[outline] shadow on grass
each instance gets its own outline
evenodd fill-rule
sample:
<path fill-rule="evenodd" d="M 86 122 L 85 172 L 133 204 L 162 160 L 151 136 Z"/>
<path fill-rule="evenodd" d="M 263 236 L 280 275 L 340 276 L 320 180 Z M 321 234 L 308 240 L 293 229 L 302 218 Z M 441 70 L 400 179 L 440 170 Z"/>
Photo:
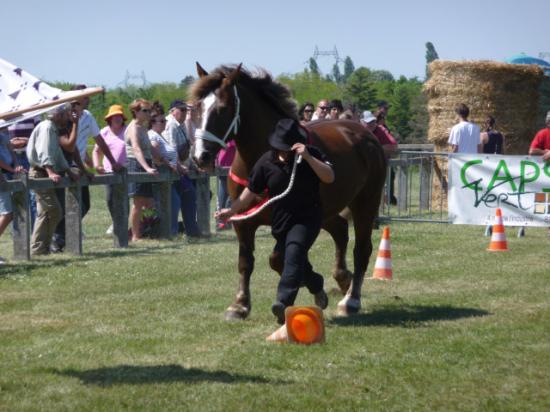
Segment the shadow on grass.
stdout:
<path fill-rule="evenodd" d="M 53 374 L 78 378 L 84 384 L 105 387 L 122 384 L 149 384 L 183 382 L 191 383 L 208 382 L 226 383 L 229 384 L 245 382 L 246 383 L 269 384 L 287 384 L 288 382 L 278 380 L 272 381 L 259 376 L 234 374 L 223 371 L 210 371 L 194 368 L 187 369 L 175 364 L 169 365 L 143 366 L 122 365 L 81 371 L 73 369 L 67 369 L 61 370 L 53 368 L 45 371 Z"/>
<path fill-rule="evenodd" d="M 481 309 L 446 306 L 436 306 L 404 305 L 406 306 L 386 307 L 376 308 L 369 313 L 364 313 L 347 317 L 337 317 L 330 320 L 329 323 L 341 326 L 396 326 L 413 328 L 426 326 L 425 322 L 455 320 L 463 318 L 487 316 L 491 313 Z"/>

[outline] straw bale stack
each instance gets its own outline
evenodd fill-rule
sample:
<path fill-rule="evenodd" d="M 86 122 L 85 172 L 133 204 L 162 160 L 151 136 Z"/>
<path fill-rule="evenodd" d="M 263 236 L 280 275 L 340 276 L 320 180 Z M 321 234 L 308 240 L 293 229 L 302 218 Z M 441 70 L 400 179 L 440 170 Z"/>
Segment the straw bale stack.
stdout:
<path fill-rule="evenodd" d="M 482 125 L 487 115 L 492 115 L 496 118 L 498 130 L 502 131 L 506 137 L 506 154 L 526 154 L 530 143 L 537 129 L 537 119 L 539 99 L 539 87 L 544 73 L 538 66 L 501 63 L 489 61 L 463 61 L 457 62 L 437 60 L 429 64 L 430 78 L 426 83 L 424 89 L 428 97 L 429 126 L 428 139 L 434 143 L 438 151 L 447 151 L 447 141 L 451 127 L 458 121 L 454 108 L 460 103 L 465 103 L 470 109 L 470 121 Z"/>
<path fill-rule="evenodd" d="M 550 76 L 544 76 L 539 89 L 540 98 L 539 105 L 539 110 L 537 122 L 537 129 L 541 129 L 545 127 L 546 123 L 545 119 L 548 113 L 550 113 Z"/>

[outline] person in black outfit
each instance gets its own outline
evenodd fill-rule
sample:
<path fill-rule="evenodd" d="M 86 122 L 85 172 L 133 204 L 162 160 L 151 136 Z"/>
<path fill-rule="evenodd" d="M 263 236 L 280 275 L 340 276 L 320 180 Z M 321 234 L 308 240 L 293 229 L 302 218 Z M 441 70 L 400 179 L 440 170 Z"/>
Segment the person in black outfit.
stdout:
<path fill-rule="evenodd" d="M 295 156 L 301 156 L 302 160 L 297 165 L 293 187 L 287 195 L 272 204 L 272 234 L 276 241 L 274 251 L 280 253 L 284 260 L 284 265 L 277 291 L 276 301 L 272 306 L 272 311 L 281 325 L 285 322 L 285 308 L 294 304 L 300 286 L 305 285 L 315 297 L 315 303 L 324 310 L 328 305 L 328 298 L 323 288 L 324 281 L 322 276 L 314 271 L 308 257 L 308 252 L 320 232 L 322 217 L 321 200 L 319 190 L 320 182 L 331 184 L 334 180 L 334 173 L 331 165 L 319 149 L 305 144 L 307 140 L 294 119 L 280 119 L 269 139 L 271 150 L 262 155 L 253 168 L 248 186 L 229 208 L 220 210 L 216 215 L 219 219 L 228 219 L 233 215 L 246 209 L 256 197 L 267 189 L 270 197 L 275 197 L 286 190 L 290 182 Z"/>
<path fill-rule="evenodd" d="M 495 123 L 495 119 L 491 116 L 487 116 L 485 124 L 486 129 L 484 133 L 483 131 L 480 136 L 482 147 L 482 152 L 488 154 L 504 154 L 504 135 L 498 131 L 494 130 Z"/>
<path fill-rule="evenodd" d="M 482 147 L 482 153 L 487 154 L 503 154 L 504 150 L 504 135 L 494 129 L 496 121 L 493 116 L 488 115 L 485 124 L 485 131 L 480 134 L 480 138 Z M 487 225 L 485 231 L 485 236 L 492 236 L 492 225 Z"/>

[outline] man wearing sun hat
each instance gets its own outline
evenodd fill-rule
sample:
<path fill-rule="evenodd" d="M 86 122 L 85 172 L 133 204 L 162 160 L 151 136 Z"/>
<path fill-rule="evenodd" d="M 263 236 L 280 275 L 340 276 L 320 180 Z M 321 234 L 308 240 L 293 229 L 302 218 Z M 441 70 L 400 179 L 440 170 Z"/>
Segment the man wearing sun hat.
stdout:
<path fill-rule="evenodd" d="M 78 175 L 72 172 L 59 144 L 60 130 L 67 127 L 71 117 L 71 106 L 68 102 L 50 111 L 47 119 L 39 123 L 32 132 L 27 145 L 26 152 L 30 164 L 29 177 L 34 178 L 50 178 L 55 184 L 61 181 L 62 175 L 67 174 L 72 180 L 78 180 Z M 37 214 L 31 240 L 31 254 L 36 255 L 50 254 L 50 247 L 53 233 L 63 214 L 62 208 L 54 189 L 36 190 Z"/>

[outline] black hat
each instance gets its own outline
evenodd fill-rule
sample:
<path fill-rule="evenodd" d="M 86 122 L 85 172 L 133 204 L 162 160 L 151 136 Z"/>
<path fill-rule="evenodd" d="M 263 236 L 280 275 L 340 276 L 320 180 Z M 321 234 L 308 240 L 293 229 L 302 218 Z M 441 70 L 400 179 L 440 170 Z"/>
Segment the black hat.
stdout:
<path fill-rule="evenodd" d="M 380 108 L 384 107 L 388 108 L 392 106 L 385 100 L 379 100 L 377 103 L 377 107 Z"/>
<path fill-rule="evenodd" d="M 177 108 L 184 110 L 188 109 L 187 108 L 187 104 L 182 100 L 178 99 L 174 100 L 173 100 L 170 105 L 170 110 Z"/>
<path fill-rule="evenodd" d="M 300 129 L 296 120 L 287 118 L 279 120 L 274 131 L 269 137 L 269 142 L 270 146 L 278 150 L 285 151 L 291 151 L 292 146 L 296 143 L 306 143 L 306 138 Z"/>

